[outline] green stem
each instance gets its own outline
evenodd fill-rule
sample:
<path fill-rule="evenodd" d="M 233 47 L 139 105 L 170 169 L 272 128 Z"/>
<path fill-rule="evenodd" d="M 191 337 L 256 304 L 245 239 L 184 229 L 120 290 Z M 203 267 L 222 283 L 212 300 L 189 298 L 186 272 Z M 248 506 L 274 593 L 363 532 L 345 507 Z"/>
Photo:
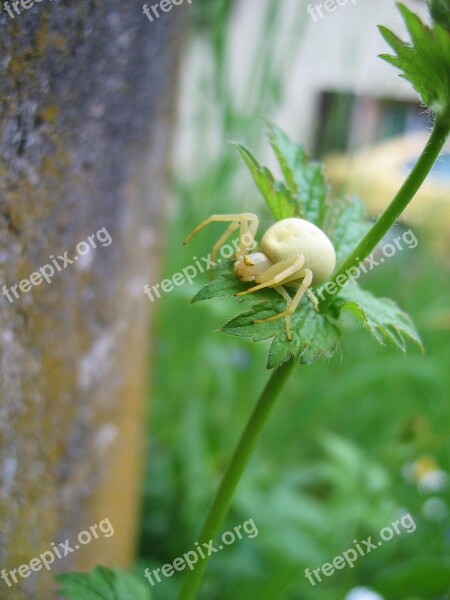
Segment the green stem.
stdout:
<path fill-rule="evenodd" d="M 257 442 L 272 409 L 294 365 L 294 360 L 290 360 L 273 372 L 256 405 L 232 457 L 231 461 L 211 506 L 202 530 L 198 539 L 200 545 L 215 539 L 223 523 L 229 508 L 235 491 L 255 448 Z M 195 569 L 186 574 L 179 596 L 179 600 L 193 600 L 201 583 L 208 559 L 206 558 L 197 564 Z"/>
<path fill-rule="evenodd" d="M 370 254 L 394 224 L 414 197 L 434 165 L 446 141 L 449 131 L 448 122 L 436 120 L 432 133 L 419 159 L 402 186 L 391 202 L 370 230 L 355 249 L 340 266 L 331 281 L 335 283 L 338 277 L 347 274 L 350 268 L 355 267 Z M 319 306 L 326 310 L 331 303 L 337 291 L 331 292 L 324 288 L 322 294 L 323 299 Z M 338 286 L 338 291 L 342 286 L 342 284 Z"/>

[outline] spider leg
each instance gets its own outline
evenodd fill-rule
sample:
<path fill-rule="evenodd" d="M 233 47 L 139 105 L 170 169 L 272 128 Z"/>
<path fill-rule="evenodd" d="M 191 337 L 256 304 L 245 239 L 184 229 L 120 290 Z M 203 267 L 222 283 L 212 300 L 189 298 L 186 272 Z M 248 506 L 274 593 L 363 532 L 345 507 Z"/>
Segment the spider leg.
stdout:
<path fill-rule="evenodd" d="M 257 323 L 268 322 L 280 319 L 281 318 L 286 317 L 286 330 L 288 339 L 291 340 L 290 331 L 290 316 L 294 313 L 300 302 L 302 298 L 307 291 L 312 282 L 313 278 L 312 270 L 305 268 L 300 276 L 303 276 L 303 280 L 287 310 L 271 317 L 261 320 L 256 320 L 253 322 Z"/>
<path fill-rule="evenodd" d="M 216 264 L 216 260 L 217 254 L 220 248 L 231 235 L 241 226 L 241 230 L 243 225 L 238 222 L 232 222 L 223 234 L 219 239 L 214 245 L 212 249 L 211 255 L 210 270 L 210 279 L 213 279 L 214 268 Z"/>
<path fill-rule="evenodd" d="M 212 281 L 213 275 L 213 271 L 216 260 L 217 254 L 220 248 L 231 235 L 235 231 L 240 228 L 239 248 L 237 252 L 237 257 L 242 258 L 248 253 L 255 248 L 256 244 L 255 237 L 259 224 L 259 221 L 256 217 L 255 220 L 250 221 L 236 221 L 231 223 L 225 232 L 214 245 L 211 254 L 211 261 L 210 276 Z"/>
<path fill-rule="evenodd" d="M 288 305 L 290 304 L 292 300 L 289 294 L 286 289 L 282 286 L 278 286 L 274 288 L 272 288 L 276 291 L 287 301 Z"/>
<path fill-rule="evenodd" d="M 273 288 L 287 301 L 288 308 L 292 301 L 291 297 L 283 286 Z M 287 335 L 288 339 L 293 339 L 291 338 L 290 325 L 290 316 L 286 316 L 286 327 Z"/>
<path fill-rule="evenodd" d="M 237 257 L 242 259 L 246 254 L 255 249 L 257 245 L 255 239 L 256 233 L 258 229 L 259 225 L 259 219 L 254 215 L 254 219 L 245 221 L 241 223 L 240 240 L 239 250 L 237 254 Z"/>
<path fill-rule="evenodd" d="M 240 223 L 249 221 L 254 223 L 254 221 L 259 222 L 258 217 L 251 213 L 243 213 L 239 214 L 217 215 L 212 215 L 204 221 L 197 226 L 186 238 L 183 243 L 186 244 L 191 240 L 191 238 L 195 235 L 202 229 L 208 225 L 213 222 L 236 222 Z"/>
<path fill-rule="evenodd" d="M 317 298 L 310 288 L 309 287 L 306 291 L 306 292 L 312 303 L 316 312 L 319 312 L 319 302 Z"/>
<path fill-rule="evenodd" d="M 242 258 L 246 253 L 256 245 L 255 240 L 255 235 L 259 225 L 259 220 L 257 216 L 251 213 L 243 213 L 241 214 L 215 215 L 211 216 L 196 227 L 186 238 L 183 243 L 186 244 L 202 229 L 212 222 L 232 222 L 224 233 L 214 245 L 211 254 L 210 278 L 213 279 L 213 271 L 216 260 L 217 254 L 220 248 L 229 237 L 240 227 L 240 234 L 239 247 L 237 255 Z"/>
<path fill-rule="evenodd" d="M 277 287 L 281 284 L 286 283 L 291 280 L 289 278 L 302 268 L 305 262 L 305 256 L 298 254 L 278 262 L 273 265 L 257 277 L 258 285 L 237 294 L 237 296 L 240 296 L 257 291 L 266 287 Z"/>

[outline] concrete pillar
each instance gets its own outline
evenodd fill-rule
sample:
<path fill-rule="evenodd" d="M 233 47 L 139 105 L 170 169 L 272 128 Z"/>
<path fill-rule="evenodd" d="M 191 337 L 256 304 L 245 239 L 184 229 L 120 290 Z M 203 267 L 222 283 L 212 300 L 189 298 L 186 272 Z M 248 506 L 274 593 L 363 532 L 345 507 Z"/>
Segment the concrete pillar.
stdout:
<path fill-rule="evenodd" d="M 142 289 L 151 280 L 157 258 L 157 235 L 166 196 L 165 184 L 166 164 L 179 51 L 186 17 L 186 7 L 180 6 L 151 23 L 138 2 L 79 0 L 22 0 L 12 18 L 5 9 L 0 15 L 0 285 L 4 286 L 0 298 L 0 568 L 10 571 L 51 549 L 51 544 L 76 539 L 79 533 L 107 517 L 115 529 L 115 536 L 94 540 L 55 564 L 52 572 L 34 572 L 9 588 L 0 579 L 0 597 L 10 600 L 48 600 L 54 596 L 53 574 L 73 568 L 84 569 L 101 562 L 126 567 L 132 558 L 135 539 L 141 471 L 141 448 L 150 305 Z"/>

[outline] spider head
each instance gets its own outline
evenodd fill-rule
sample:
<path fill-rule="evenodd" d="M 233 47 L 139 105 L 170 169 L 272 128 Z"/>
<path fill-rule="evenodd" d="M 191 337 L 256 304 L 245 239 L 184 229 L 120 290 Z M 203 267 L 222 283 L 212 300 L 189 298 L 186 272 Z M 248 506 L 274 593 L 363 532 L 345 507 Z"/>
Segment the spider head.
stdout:
<path fill-rule="evenodd" d="M 237 279 L 246 282 L 255 281 L 257 276 L 261 274 L 268 269 L 272 265 L 272 261 L 262 252 L 255 252 L 242 256 L 238 256 L 234 266 L 234 273 Z"/>

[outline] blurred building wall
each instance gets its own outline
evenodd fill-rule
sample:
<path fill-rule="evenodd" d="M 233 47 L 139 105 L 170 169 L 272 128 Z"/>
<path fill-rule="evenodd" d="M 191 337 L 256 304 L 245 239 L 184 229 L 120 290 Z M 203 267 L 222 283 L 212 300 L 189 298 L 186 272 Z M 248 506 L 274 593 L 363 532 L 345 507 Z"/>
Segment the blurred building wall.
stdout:
<path fill-rule="evenodd" d="M 378 99 L 417 101 L 417 96 L 408 84 L 398 76 L 393 68 L 378 57 L 380 53 L 389 52 L 389 48 L 378 31 L 377 24 L 382 24 L 392 29 L 401 37 L 407 38 L 404 24 L 393 0 L 351 0 L 328 14 L 323 8 L 323 0 L 236 0 L 233 6 L 231 20 L 224 37 L 226 95 L 220 101 L 234 114 L 238 114 L 243 126 L 239 132 L 233 132 L 234 138 L 244 142 L 245 126 L 265 118 L 270 118 L 313 152 L 315 146 L 318 122 L 320 118 L 319 103 L 322 91 L 347 93 Z M 216 156 L 224 151 L 220 121 L 221 117 L 210 89 L 205 88 L 205 82 L 210 81 L 215 68 L 214 56 L 202 37 L 198 36 L 183 59 L 183 84 L 180 110 L 182 127 L 179 132 L 177 163 L 184 167 L 187 175 L 202 167 L 192 150 L 200 113 L 204 122 L 207 118 L 210 143 L 208 157 Z M 267 108 L 266 98 L 276 77 L 280 95 L 278 105 Z M 405 4 L 424 18 L 428 20 L 426 3 L 421 0 L 405 0 Z M 260 73 L 267 67 L 267 50 L 270 56 L 272 72 L 267 79 L 268 87 L 259 89 Z M 308 13 L 308 7 L 322 6 L 323 19 L 315 12 L 316 20 Z M 273 167 L 268 151 L 265 159 Z M 373 126 L 367 123 L 368 130 Z"/>
<path fill-rule="evenodd" d="M 318 116 L 318 105 L 319 93 L 323 90 L 346 92 L 378 98 L 393 98 L 414 101 L 417 97 L 410 85 L 397 76 L 391 67 L 377 56 L 390 50 L 377 29 L 377 24 L 382 24 L 390 28 L 404 39 L 408 38 L 404 24 L 393 0 L 375 2 L 371 0 L 349 0 L 331 12 L 325 12 L 323 0 L 281 0 L 283 16 L 277 32 L 277 44 L 273 47 L 287 65 L 285 81 L 285 91 L 276 121 L 305 145 L 311 146 L 315 130 L 315 120 Z M 232 65 L 232 77 L 236 90 L 245 89 L 243 82 L 251 76 L 253 53 L 258 53 L 258 11 L 262 13 L 260 5 L 268 4 L 271 0 L 240 0 L 234 15 Z M 405 0 L 406 5 L 427 20 L 427 3 L 417 0 Z M 294 57 L 288 50 L 296 36 L 299 40 Z M 308 13 L 308 5 L 314 10 L 312 15 Z M 317 6 L 322 7 L 318 13 Z"/>
<path fill-rule="evenodd" d="M 324 16 L 316 21 L 306 13 L 308 2 L 303 2 L 307 24 L 293 72 L 281 117 L 282 122 L 289 123 L 304 141 L 311 145 L 315 129 L 314 117 L 318 118 L 318 98 L 321 90 L 330 90 L 338 92 L 347 92 L 362 96 L 407 100 L 416 100 L 417 96 L 408 83 L 399 77 L 393 68 L 378 57 L 382 53 L 390 53 L 390 49 L 379 33 L 377 25 L 382 24 L 393 30 L 404 39 L 408 39 L 405 27 L 394 1 L 374 2 L 370 0 L 348 0 L 347 4 Z M 408 0 L 404 3 L 426 20 L 427 12 L 425 3 L 414 0 Z M 310 3 L 313 7 L 320 3 L 315 0 Z"/>

